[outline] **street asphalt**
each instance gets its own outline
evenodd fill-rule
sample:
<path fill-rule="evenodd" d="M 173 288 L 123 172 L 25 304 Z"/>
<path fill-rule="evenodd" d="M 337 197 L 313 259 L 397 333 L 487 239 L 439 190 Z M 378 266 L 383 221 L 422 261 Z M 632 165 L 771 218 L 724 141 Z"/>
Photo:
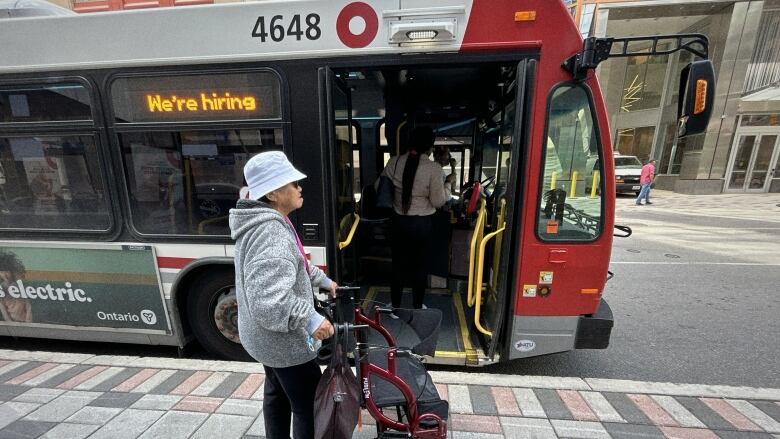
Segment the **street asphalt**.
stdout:
<path fill-rule="evenodd" d="M 615 319 L 610 346 L 607 350 L 576 351 L 492 366 L 484 372 L 539 375 L 593 377 L 695 383 L 780 387 L 780 245 L 780 194 L 692 196 L 656 191 L 652 206 L 635 206 L 633 198 L 618 197 L 616 223 L 632 226 L 634 233 L 629 239 L 614 239 L 611 270 L 616 274 L 606 287 L 604 296 L 611 306 Z"/>

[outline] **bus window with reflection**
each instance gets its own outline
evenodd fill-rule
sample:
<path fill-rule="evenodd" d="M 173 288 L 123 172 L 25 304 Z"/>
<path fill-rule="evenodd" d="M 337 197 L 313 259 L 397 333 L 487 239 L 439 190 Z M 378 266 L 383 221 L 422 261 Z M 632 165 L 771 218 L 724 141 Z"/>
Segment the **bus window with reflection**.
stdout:
<path fill-rule="evenodd" d="M 133 225 L 138 232 L 144 234 L 200 235 L 229 235 L 228 218 L 229 209 L 235 206 L 241 188 L 244 184 L 242 171 L 245 163 L 252 156 L 263 151 L 283 148 L 283 134 L 280 128 L 258 129 L 150 132 L 128 132 L 119 135 L 125 162 L 125 175 L 130 195 Z"/>
<path fill-rule="evenodd" d="M 94 138 L 86 135 L 70 135 L 66 136 L 45 135 L 39 136 L 0 137 L 0 229 L 95 231 L 108 231 L 112 224 L 108 198 Z"/>
<path fill-rule="evenodd" d="M 588 95 L 583 87 L 576 85 L 565 85 L 554 89 L 549 105 L 543 173 L 537 224 L 538 237 L 546 241 L 589 241 L 599 237 L 602 227 L 602 180 L 599 156 L 598 140 L 593 109 Z"/>
<path fill-rule="evenodd" d="M 62 83 L 55 85 L 37 85 L 4 87 L 0 88 L 0 123 L 56 122 L 67 121 L 92 121 L 91 97 L 89 91 L 84 85 L 77 83 Z"/>

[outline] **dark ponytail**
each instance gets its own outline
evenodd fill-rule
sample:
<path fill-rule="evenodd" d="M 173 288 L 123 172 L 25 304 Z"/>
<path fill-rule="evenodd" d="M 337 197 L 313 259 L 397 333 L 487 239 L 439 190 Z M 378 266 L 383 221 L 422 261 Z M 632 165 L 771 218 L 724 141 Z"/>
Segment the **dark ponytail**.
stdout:
<path fill-rule="evenodd" d="M 411 206 L 412 191 L 416 174 L 420 159 L 420 155 L 431 149 L 434 143 L 435 137 L 431 128 L 427 127 L 417 127 L 412 130 L 409 137 L 408 156 L 404 168 L 402 180 L 402 208 L 403 214 L 407 214 Z"/>

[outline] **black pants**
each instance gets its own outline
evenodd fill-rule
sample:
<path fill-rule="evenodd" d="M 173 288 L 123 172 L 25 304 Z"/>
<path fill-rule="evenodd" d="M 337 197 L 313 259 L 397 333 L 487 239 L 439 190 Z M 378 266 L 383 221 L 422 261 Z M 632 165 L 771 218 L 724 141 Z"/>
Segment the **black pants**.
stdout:
<path fill-rule="evenodd" d="M 312 439 L 314 435 L 314 401 L 316 388 L 321 376 L 321 370 L 313 360 L 300 365 L 283 368 L 273 368 L 264 365 L 265 373 L 263 412 L 266 434 L 267 439 L 290 439 L 290 420 L 292 414 L 293 420 L 293 439 Z"/>
<path fill-rule="evenodd" d="M 433 227 L 433 221 L 434 215 L 424 216 L 416 216 L 394 215 L 392 224 L 393 258 L 393 277 L 391 285 L 391 298 L 393 307 L 401 307 L 402 290 L 404 286 L 411 286 L 413 293 L 413 306 L 417 309 L 422 308 L 428 273 L 430 273 L 430 246 Z"/>

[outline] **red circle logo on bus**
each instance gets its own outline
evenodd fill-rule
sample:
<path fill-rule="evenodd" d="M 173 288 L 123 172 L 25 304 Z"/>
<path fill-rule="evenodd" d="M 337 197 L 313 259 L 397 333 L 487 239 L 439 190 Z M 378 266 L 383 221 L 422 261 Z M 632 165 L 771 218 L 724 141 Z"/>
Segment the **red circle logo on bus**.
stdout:
<path fill-rule="evenodd" d="M 376 36 L 378 29 L 378 18 L 376 13 L 371 6 L 363 2 L 354 2 L 345 6 L 339 13 L 336 24 L 337 33 L 342 43 L 351 48 L 363 48 L 370 44 Z M 350 22 L 357 17 L 361 17 L 365 25 L 364 29 L 358 34 L 352 32 L 350 28 Z"/>

